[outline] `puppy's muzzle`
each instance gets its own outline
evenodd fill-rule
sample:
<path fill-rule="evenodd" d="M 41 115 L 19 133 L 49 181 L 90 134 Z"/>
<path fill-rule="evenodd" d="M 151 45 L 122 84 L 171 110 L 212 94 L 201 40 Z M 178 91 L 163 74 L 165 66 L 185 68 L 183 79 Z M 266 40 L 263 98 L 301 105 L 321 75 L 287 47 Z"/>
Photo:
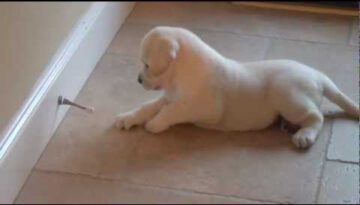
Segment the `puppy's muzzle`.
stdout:
<path fill-rule="evenodd" d="M 138 83 L 142 84 L 143 82 L 142 76 L 139 74 L 137 79 Z"/>

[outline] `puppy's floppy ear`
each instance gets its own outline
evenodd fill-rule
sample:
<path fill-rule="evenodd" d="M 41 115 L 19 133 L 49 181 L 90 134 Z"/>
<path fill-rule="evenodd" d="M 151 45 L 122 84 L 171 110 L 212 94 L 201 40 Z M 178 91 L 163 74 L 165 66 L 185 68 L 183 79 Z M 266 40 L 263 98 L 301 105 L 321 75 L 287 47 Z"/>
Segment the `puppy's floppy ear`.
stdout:
<path fill-rule="evenodd" d="M 169 43 L 170 44 L 170 48 L 169 53 L 170 51 L 170 57 L 172 60 L 176 59 L 177 56 L 180 48 L 179 44 L 176 40 L 172 39 L 171 39 Z"/>
<path fill-rule="evenodd" d="M 179 43 L 174 39 L 170 38 L 162 38 L 161 40 L 160 38 L 159 48 L 163 54 L 164 55 L 163 57 L 167 58 L 168 61 L 172 61 L 172 60 L 176 59 L 177 56 L 179 51 L 180 47 Z"/>
<path fill-rule="evenodd" d="M 150 47 L 149 54 L 151 62 L 152 72 L 156 73 L 160 73 L 162 72 L 169 67 L 172 62 L 173 61 L 177 58 L 180 50 L 180 46 L 179 42 L 175 39 L 171 37 L 167 36 L 155 36 L 154 39 L 149 46 Z"/>

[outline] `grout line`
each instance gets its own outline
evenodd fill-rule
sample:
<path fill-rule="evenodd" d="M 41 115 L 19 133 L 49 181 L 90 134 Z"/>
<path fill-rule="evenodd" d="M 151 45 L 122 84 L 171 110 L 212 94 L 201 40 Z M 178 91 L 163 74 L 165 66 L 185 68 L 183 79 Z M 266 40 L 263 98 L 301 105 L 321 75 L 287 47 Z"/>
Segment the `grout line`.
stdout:
<path fill-rule="evenodd" d="M 120 55 L 120 54 L 114 51 L 109 51 L 111 50 L 105 52 L 107 53 L 104 54 L 108 55 L 111 55 L 117 57 L 121 56 L 121 57 L 125 59 L 123 60 L 136 60 L 137 63 L 137 60 L 136 56 L 133 55 L 123 54 Z"/>
<path fill-rule="evenodd" d="M 267 45 L 264 52 L 263 59 L 263 60 L 267 60 L 271 49 L 273 48 L 273 39 L 269 38 L 267 38 Z"/>
<path fill-rule="evenodd" d="M 226 33 L 235 34 L 239 36 L 246 37 L 268 38 L 275 40 L 284 40 L 291 41 L 314 44 L 314 43 L 323 45 L 336 46 L 352 47 L 356 47 L 356 46 L 348 44 L 348 42 L 343 43 L 339 43 L 333 42 L 334 43 L 328 42 L 322 42 L 320 41 L 295 39 L 277 36 L 266 35 L 256 34 L 249 34 L 241 33 L 229 30 L 220 30 L 205 28 L 193 26 L 188 26 L 188 29 L 192 29 L 202 31 L 214 32 L 221 33 Z M 129 25 L 151 26 L 159 26 L 159 24 L 151 23 L 146 23 L 129 21 L 129 22 L 126 23 Z M 179 27 L 183 27 L 183 25 L 178 25 Z M 349 39 L 345 39 L 346 42 Z"/>
<path fill-rule="evenodd" d="M 314 203 L 319 203 L 319 197 L 321 189 L 321 186 L 324 175 L 326 162 L 327 162 L 327 155 L 329 148 L 333 132 L 334 122 L 333 118 L 331 121 L 329 137 L 328 138 L 325 151 L 323 162 L 320 173 L 319 180 L 316 191 L 315 199 Z"/>
<path fill-rule="evenodd" d="M 39 172 L 49 174 L 56 174 L 62 176 L 71 176 L 76 177 L 76 176 L 88 178 L 96 180 L 101 180 L 106 181 L 113 182 L 117 181 L 115 179 L 105 178 L 107 177 L 102 177 L 86 173 L 76 173 L 68 171 L 49 170 L 48 170 L 40 168 L 36 168 L 32 171 Z"/>
<path fill-rule="evenodd" d="M 166 190 L 185 192 L 191 194 L 206 195 L 215 197 L 219 197 L 237 200 L 247 200 L 255 202 L 268 203 L 280 204 L 289 203 L 287 202 L 278 202 L 266 200 L 247 198 L 249 197 L 241 197 L 234 195 L 221 194 L 215 193 L 211 193 L 194 190 L 185 188 L 177 188 L 158 185 L 155 185 L 139 183 L 132 182 L 128 180 L 122 179 L 114 179 L 106 177 L 100 176 L 96 176 L 89 174 L 79 173 L 75 173 L 64 171 L 48 170 L 36 168 L 34 171 L 42 173 L 56 175 L 72 177 L 81 177 L 88 178 L 94 180 L 100 180 L 110 182 L 116 182 L 129 185 L 137 186 L 145 188 L 161 189 Z"/>
<path fill-rule="evenodd" d="M 27 177 L 26 178 L 26 179 L 17 193 L 16 197 L 13 199 L 12 204 L 17 204 L 16 202 L 18 199 L 20 195 L 23 191 L 25 187 L 25 186 L 29 180 L 35 168 L 32 168 L 30 172 L 29 172 Z"/>
<path fill-rule="evenodd" d="M 46 150 L 51 141 L 57 133 L 58 131 L 58 129 L 56 129 L 49 139 L 48 140 L 48 141 L 44 147 L 43 151 L 41 153 L 36 161 L 33 166 L 29 173 L 27 175 L 26 179 L 23 183 L 21 187 L 17 193 L 16 197 L 14 198 L 13 203 L 15 203 L 18 199 L 18 198 L 23 190 L 29 179 L 32 173 L 37 169 L 36 167 L 38 164 L 40 160 L 43 156 L 45 154 L 45 150 Z M 65 120 L 68 115 L 69 112 L 67 112 L 62 119 L 58 124 L 58 128 L 60 128 L 62 124 L 63 124 Z M 79 93 L 81 92 L 80 90 Z M 84 86 L 85 88 L 85 85 Z"/>
<path fill-rule="evenodd" d="M 355 18 L 353 18 L 349 27 L 349 30 L 347 38 L 347 44 L 351 46 L 351 41 L 352 35 L 353 35 L 355 31 L 354 27 L 359 25 L 354 24 L 356 23 L 356 22 Z"/>
<path fill-rule="evenodd" d="M 353 32 L 354 20 L 352 20 L 351 24 L 350 24 L 348 33 L 347 38 L 347 44 L 350 45 L 352 44 L 350 44 L 351 40 L 351 37 Z"/>
<path fill-rule="evenodd" d="M 332 162 L 344 164 L 347 164 L 360 165 L 359 162 L 348 161 L 339 159 L 327 159 L 327 162 Z"/>
<path fill-rule="evenodd" d="M 165 186 L 157 185 L 144 184 L 140 183 L 128 182 L 124 182 L 128 184 L 140 186 L 153 188 L 166 189 L 170 190 L 187 192 L 193 194 L 197 194 L 213 196 L 220 197 L 228 198 L 230 199 L 247 200 L 255 202 L 272 203 L 281 204 L 288 203 L 290 202 L 278 202 L 266 200 L 256 199 L 251 198 L 247 197 L 240 197 L 236 195 L 231 195 L 214 193 L 204 192 L 191 189 L 183 188 L 177 188 Z"/>

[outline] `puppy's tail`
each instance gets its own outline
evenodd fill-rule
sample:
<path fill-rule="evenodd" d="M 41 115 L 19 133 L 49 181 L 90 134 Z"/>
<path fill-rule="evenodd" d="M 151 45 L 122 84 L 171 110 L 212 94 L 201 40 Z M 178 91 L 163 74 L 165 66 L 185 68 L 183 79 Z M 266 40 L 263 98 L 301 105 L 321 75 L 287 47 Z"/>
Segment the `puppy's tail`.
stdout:
<path fill-rule="evenodd" d="M 329 79 L 326 75 L 322 75 L 325 77 L 323 79 L 324 96 L 334 103 L 338 105 L 340 107 L 347 113 L 353 117 L 359 119 L 360 114 L 359 107 L 348 97 Z"/>

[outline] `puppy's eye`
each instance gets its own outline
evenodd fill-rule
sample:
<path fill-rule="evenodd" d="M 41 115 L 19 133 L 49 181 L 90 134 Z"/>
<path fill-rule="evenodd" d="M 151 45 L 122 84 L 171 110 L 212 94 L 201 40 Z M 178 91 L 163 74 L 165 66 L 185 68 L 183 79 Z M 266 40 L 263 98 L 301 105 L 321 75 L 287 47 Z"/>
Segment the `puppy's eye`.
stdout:
<path fill-rule="evenodd" d="M 148 64 L 144 64 L 146 70 L 149 68 Z"/>

